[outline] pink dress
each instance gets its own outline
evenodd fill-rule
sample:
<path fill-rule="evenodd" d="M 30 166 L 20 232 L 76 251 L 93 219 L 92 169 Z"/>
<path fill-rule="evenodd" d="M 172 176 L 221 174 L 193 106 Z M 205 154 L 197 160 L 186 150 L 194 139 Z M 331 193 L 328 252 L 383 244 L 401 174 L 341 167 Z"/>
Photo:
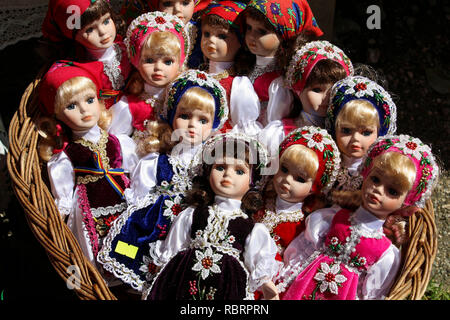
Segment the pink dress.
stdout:
<path fill-rule="evenodd" d="M 345 209 L 340 209 L 333 217 L 330 228 L 326 236 L 321 250 L 315 251 L 300 267 L 291 269 L 289 276 L 285 276 L 277 285 L 287 289 L 280 296 L 282 300 L 355 300 L 361 295 L 357 293 L 365 283 L 360 277 L 367 274 L 373 265 L 377 263 L 388 249 L 392 246 L 391 242 L 383 233 L 382 229 L 374 231 L 369 231 L 359 227 L 353 220 L 354 213 Z M 398 262 L 383 266 L 392 270 L 385 270 L 379 274 L 392 271 L 395 275 Z M 385 289 L 389 287 L 384 284 Z"/>

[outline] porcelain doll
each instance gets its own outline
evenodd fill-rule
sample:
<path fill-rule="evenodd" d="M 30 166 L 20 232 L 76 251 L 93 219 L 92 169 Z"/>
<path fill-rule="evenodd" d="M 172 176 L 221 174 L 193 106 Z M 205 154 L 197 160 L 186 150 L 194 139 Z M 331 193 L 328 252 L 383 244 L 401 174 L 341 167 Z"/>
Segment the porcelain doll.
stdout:
<path fill-rule="evenodd" d="M 40 143 L 40 153 L 47 162 L 48 174 L 52 192 L 57 208 L 78 241 L 83 252 L 89 261 L 96 265 L 96 257 L 103 244 L 104 238 L 108 233 L 113 222 L 126 210 L 127 206 L 124 193 L 129 186 L 129 175 L 134 169 L 138 161 L 133 140 L 126 136 L 114 136 L 98 126 L 103 122 L 105 108 L 99 98 L 103 66 L 101 62 L 79 63 L 68 61 L 58 61 L 53 64 L 40 83 L 39 94 L 44 114 L 52 118 L 40 121 L 41 133 L 48 131 Z M 106 276 L 105 281 L 113 280 Z"/>
<path fill-rule="evenodd" d="M 314 126 L 325 128 L 325 122 L 330 93 L 331 88 L 335 82 L 353 74 L 353 66 L 350 60 L 342 50 L 327 41 L 313 41 L 302 45 L 300 41 L 299 49 L 295 50 L 286 71 L 285 80 L 287 86 L 300 101 L 302 105 L 302 109 L 300 115 L 295 118 L 286 117 L 281 119 L 270 122 L 261 132 L 259 136 L 260 141 L 266 145 L 272 153 L 277 151 L 279 144 L 290 131 L 296 128 L 304 126 Z"/>
<path fill-rule="evenodd" d="M 159 241 L 150 245 L 149 259 L 156 275 L 149 288 L 144 291 L 143 298 L 151 300 L 181 299 L 186 300 L 232 300 L 253 299 L 253 292 L 259 288 L 263 293 L 265 299 L 277 299 L 278 295 L 271 280 L 277 270 L 275 257 L 276 247 L 266 228 L 261 224 L 252 222 L 251 215 L 258 207 L 260 195 L 257 191 L 260 187 L 262 170 L 267 162 L 267 155 L 262 145 L 244 134 L 230 132 L 214 136 L 204 144 L 200 156 L 201 169 L 196 184 L 186 200 L 189 206 L 181 212 L 164 241 Z"/>
<path fill-rule="evenodd" d="M 146 256 L 149 244 L 166 237 L 183 204 L 185 193 L 191 188 L 193 171 L 191 165 L 194 156 L 204 140 L 222 127 L 228 116 L 228 109 L 224 90 L 219 83 L 205 73 L 197 70 L 189 70 L 181 75 L 170 85 L 159 121 L 148 122 L 146 134 L 140 137 L 137 150 L 144 154 L 131 177 L 131 185 L 126 194 L 129 206 L 126 212 L 115 224 L 105 243 L 104 249 L 99 253 L 98 260 L 104 267 L 137 291 L 141 291 L 150 272 Z"/>
<path fill-rule="evenodd" d="M 405 206 L 423 207 L 437 181 L 439 170 L 429 147 L 416 138 L 404 135 L 396 136 L 387 135 L 380 138 L 372 145 L 360 166 L 363 182 L 358 200 L 360 204 L 356 210 L 351 210 L 333 207 L 314 211 L 306 220 L 306 230 L 290 243 L 284 254 L 284 267 L 280 272 L 277 286 L 281 293 L 282 299 L 290 300 L 311 299 L 351 300 L 356 299 L 382 299 L 387 295 L 400 267 L 401 256 L 399 250 L 383 233 L 383 223 L 390 214 Z"/>
<path fill-rule="evenodd" d="M 115 104 L 111 108 L 113 116 L 109 132 L 114 133 L 126 134 L 132 136 L 135 131 L 143 131 L 145 120 L 154 120 L 156 116 L 154 110 L 161 107 L 164 100 L 165 90 L 169 83 L 178 77 L 182 71 L 182 67 L 189 45 L 188 35 L 185 31 L 183 22 L 175 16 L 160 12 L 152 12 L 141 15 L 130 24 L 125 41 L 129 58 L 132 64 L 138 71 L 138 77 L 134 81 L 133 89 L 130 94 L 125 95 Z"/>
<path fill-rule="evenodd" d="M 87 0 L 76 1 L 72 0 L 51 0 L 49 4 L 48 11 L 42 27 L 43 37 L 53 42 L 73 41 L 79 50 L 75 58 L 78 62 L 101 61 L 104 65 L 102 77 L 102 88 L 101 95 L 107 108 L 120 98 L 121 92 L 124 88 L 131 71 L 131 67 L 122 37 L 125 24 L 121 17 L 115 13 L 108 1 L 104 0 L 91 1 Z M 81 14 L 77 18 L 75 14 Z"/>

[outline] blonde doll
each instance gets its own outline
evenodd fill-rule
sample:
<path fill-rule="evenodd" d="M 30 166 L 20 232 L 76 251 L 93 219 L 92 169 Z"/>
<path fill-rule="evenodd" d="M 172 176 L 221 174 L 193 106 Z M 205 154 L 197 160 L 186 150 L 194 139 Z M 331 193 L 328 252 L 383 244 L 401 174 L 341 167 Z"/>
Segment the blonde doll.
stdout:
<path fill-rule="evenodd" d="M 357 169 L 367 151 L 377 137 L 382 136 L 395 134 L 396 130 L 396 106 L 391 97 L 382 87 L 373 81 L 365 77 L 359 76 L 350 76 L 335 83 L 331 90 L 330 99 L 330 103 L 327 112 L 327 118 L 326 127 L 335 139 L 342 156 L 342 164 L 334 190 L 352 191 L 357 190 L 361 187 L 362 177 L 357 173 Z"/>
<path fill-rule="evenodd" d="M 224 132 L 231 130 L 242 132 L 255 137 L 261 131 L 261 124 L 255 120 L 259 117 L 260 109 L 260 103 L 252 84 L 246 76 L 237 76 L 234 68 L 235 60 L 240 58 L 243 38 L 239 26 L 236 22 L 240 14 L 245 8 L 245 4 L 234 1 L 221 1 L 218 3 L 211 3 L 203 12 L 201 20 L 202 26 L 201 49 L 208 62 L 202 68 L 219 81 L 226 90 L 230 109 L 230 115 L 229 119 L 222 130 Z"/>
<path fill-rule="evenodd" d="M 284 56 L 284 49 L 301 33 L 306 33 L 313 38 L 321 36 L 323 33 L 318 26 L 306 0 L 284 1 L 251 0 L 242 14 L 242 22 L 245 32 L 245 43 L 251 54 L 251 60 L 242 59 L 238 66 L 239 73 L 246 69 L 246 73 L 253 85 L 261 103 L 261 109 L 258 121 L 265 127 L 269 122 L 281 119 L 289 115 L 292 108 L 293 96 L 289 89 L 285 87 L 278 58 Z"/>
<path fill-rule="evenodd" d="M 161 121 L 149 122 L 147 134 L 141 136 L 138 145 L 138 150 L 144 154 L 132 175 L 130 188 L 126 194 L 129 205 L 127 212 L 117 221 L 105 242 L 104 249 L 99 253 L 98 260 L 108 270 L 137 291 L 141 291 L 145 282 L 151 271 L 146 255 L 149 243 L 165 238 L 171 226 L 181 209 L 186 191 L 191 188 L 192 169 L 191 162 L 196 152 L 211 133 L 220 130 L 227 118 L 228 112 L 224 90 L 217 81 L 200 71 L 190 70 L 181 75 L 170 85 L 161 114 Z"/>
<path fill-rule="evenodd" d="M 335 182 L 340 163 L 339 151 L 333 140 L 326 130 L 317 127 L 307 126 L 292 131 L 283 141 L 280 146 L 278 170 L 268 185 L 268 190 L 266 190 L 265 207 L 262 215 L 257 220 L 267 226 L 278 247 L 277 260 L 282 261 L 283 252 L 289 244 L 304 228 L 303 222 L 305 215 L 302 209 L 305 199 L 314 194 L 326 194 Z"/>
<path fill-rule="evenodd" d="M 96 257 L 112 224 L 127 208 L 124 193 L 129 184 L 128 174 L 133 170 L 137 162 L 134 142 L 127 136 L 114 136 L 99 127 L 104 117 L 102 111 L 104 107 L 98 99 L 101 83 L 102 62 L 94 62 L 82 64 L 69 61 L 59 61 L 53 64 L 40 83 L 39 94 L 44 113 L 54 118 L 48 121 L 41 121 L 41 132 L 46 134 L 46 138 L 40 142 L 41 156 L 48 161 L 47 166 L 51 189 L 58 209 L 77 239 L 83 252 L 91 263 L 96 264 Z"/>
<path fill-rule="evenodd" d="M 293 93 L 296 98 L 301 102 L 302 108 L 300 115 L 294 118 L 288 117 L 283 118 L 270 122 L 260 134 L 259 139 L 266 144 L 271 151 L 275 152 L 279 144 L 290 131 L 296 128 L 304 126 L 314 126 L 325 128 L 325 123 L 326 115 L 329 99 L 330 89 L 335 82 L 353 74 L 353 67 L 350 60 L 341 49 L 332 44 L 327 41 L 315 41 L 303 43 L 303 37 L 299 36 L 296 40 L 296 44 L 299 48 L 293 51 L 293 56 L 289 59 L 289 63 L 285 75 L 285 81 L 287 86 Z"/>
<path fill-rule="evenodd" d="M 251 216 L 260 205 L 260 195 L 258 191 L 264 178 L 261 174 L 267 161 L 267 155 L 263 147 L 255 140 L 243 134 L 229 132 L 224 134 L 214 136 L 205 143 L 198 157 L 201 169 L 193 187 L 186 200 L 189 207 L 182 211 L 172 227 L 166 239 L 150 245 L 150 258 L 156 275 L 156 270 L 160 269 L 149 288 L 144 291 L 143 297 L 152 300 L 232 300 L 253 299 L 253 292 L 260 287 L 265 299 L 277 299 L 277 294 L 271 279 L 277 271 L 275 258 L 276 247 L 266 228 L 261 224 L 252 222 Z"/>
<path fill-rule="evenodd" d="M 86 0 L 77 1 L 71 0 L 53 0 L 49 2 L 47 15 L 44 21 L 42 29 L 44 38 L 57 43 L 64 40 L 75 41 L 78 51 L 75 58 L 80 62 L 93 61 L 101 61 L 104 65 L 102 77 L 102 86 L 101 97 L 105 99 L 105 104 L 108 109 L 119 97 L 120 91 L 123 90 L 131 70 L 131 66 L 126 53 L 126 49 L 122 38 L 125 24 L 121 17 L 117 16 L 107 0 L 98 0 L 94 1 Z"/>
<path fill-rule="evenodd" d="M 189 45 L 188 35 L 185 31 L 183 22 L 175 16 L 160 12 L 152 12 L 141 15 L 132 22 L 127 31 L 125 42 L 131 63 L 138 71 L 138 75 L 133 81 L 129 90 L 129 94 L 125 95 L 115 104 L 111 108 L 113 116 L 111 125 L 109 129 L 110 132 L 131 135 L 136 131 L 143 131 L 145 120 L 155 119 L 154 110 L 161 107 L 164 100 L 165 90 L 168 84 L 176 78 L 182 71 L 182 67 Z"/>
<path fill-rule="evenodd" d="M 414 205 L 423 208 L 426 200 L 430 198 L 432 189 L 437 181 L 439 170 L 429 147 L 417 139 L 405 135 L 395 136 L 387 135 L 378 139 L 371 147 L 361 165 L 360 170 L 364 180 L 358 199 L 360 206 L 355 211 L 335 207 L 314 211 L 306 220 L 306 230 L 290 243 L 284 254 L 284 267 L 281 271 L 277 286 L 282 293 L 282 299 L 330 299 L 334 300 L 373 299 L 383 299 L 387 294 L 396 277 L 400 264 L 400 252 L 383 233 L 383 223 L 391 213 L 403 207 Z"/>

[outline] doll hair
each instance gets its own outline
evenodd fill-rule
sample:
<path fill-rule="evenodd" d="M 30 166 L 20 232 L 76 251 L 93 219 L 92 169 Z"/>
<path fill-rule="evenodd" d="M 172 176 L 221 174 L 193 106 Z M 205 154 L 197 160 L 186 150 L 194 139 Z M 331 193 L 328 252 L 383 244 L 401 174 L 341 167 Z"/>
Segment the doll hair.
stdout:
<path fill-rule="evenodd" d="M 86 10 L 81 16 L 81 30 L 85 26 L 97 20 L 109 12 L 114 23 L 116 28 L 117 33 L 124 37 L 126 30 L 126 26 L 125 22 L 122 17 L 115 12 L 108 1 L 104 0 L 97 0 L 89 6 Z M 74 30 L 75 33 L 79 30 Z"/>
<path fill-rule="evenodd" d="M 144 42 L 142 48 L 140 60 L 141 62 L 145 57 L 147 55 L 156 55 L 176 57 L 177 60 L 180 61 L 181 53 L 181 46 L 179 40 L 173 33 L 166 31 L 155 31 L 148 36 Z M 134 95 L 138 95 L 142 93 L 144 89 L 144 80 L 139 72 L 135 72 L 130 78 L 130 79 L 125 90 L 126 92 Z"/>
<path fill-rule="evenodd" d="M 334 84 L 334 83 L 347 77 L 347 74 L 345 70 L 338 62 L 328 59 L 323 59 L 318 62 L 312 69 L 305 84 L 305 88 L 321 83 L 330 83 Z"/>
<path fill-rule="evenodd" d="M 249 168 L 251 173 L 250 184 L 250 188 L 242 199 L 241 209 L 247 214 L 252 215 L 263 208 L 263 200 L 260 192 L 251 186 L 253 180 L 260 178 L 255 164 L 249 164 L 254 159 L 251 159 L 251 152 L 247 144 L 241 141 L 234 140 L 234 141 L 218 142 L 219 151 L 221 147 L 224 156 L 232 156 L 228 151 L 230 147 L 230 142 L 232 143 L 234 152 L 233 157 L 236 159 L 240 159 L 245 161 Z M 208 206 L 212 204 L 214 200 L 214 193 L 209 184 L 209 176 L 213 165 L 203 163 L 203 174 L 197 176 L 193 178 L 193 188 L 187 192 L 185 199 L 185 206 L 193 206 L 201 210 L 206 210 Z M 244 144 L 244 155 L 240 152 L 243 148 L 238 146 L 240 144 Z M 215 156 L 216 147 L 212 152 L 211 156 Z"/>
<path fill-rule="evenodd" d="M 390 181 L 394 182 L 396 187 L 401 193 L 408 192 L 413 186 L 416 175 L 416 168 L 412 160 L 406 156 L 397 152 L 387 152 L 380 155 L 373 160 L 373 165 L 371 172 L 376 169 L 383 173 Z M 344 208 L 354 209 L 360 206 L 362 202 L 362 197 L 361 190 L 356 191 L 332 191 L 332 202 Z"/>
<path fill-rule="evenodd" d="M 340 112 L 336 118 L 335 127 L 336 132 L 344 126 L 348 125 L 352 127 L 362 128 L 371 126 L 375 125 L 377 128 L 377 132 L 380 128 L 380 125 L 378 112 L 374 106 L 368 101 L 363 99 L 357 99 L 355 100 L 351 100 L 345 104 Z"/>
<path fill-rule="evenodd" d="M 280 159 L 280 166 L 286 162 L 293 163 L 296 165 L 297 169 L 306 173 L 310 179 L 314 180 L 319 166 L 318 158 L 316 153 L 308 147 L 299 144 L 295 144 L 287 148 L 283 153 Z"/>
<path fill-rule="evenodd" d="M 71 134 L 70 128 L 54 117 L 42 117 L 37 124 L 41 140 L 38 147 L 38 152 L 42 160 L 47 161 L 50 159 L 53 154 L 54 149 L 61 149 L 64 143 L 63 136 L 59 132 L 58 126 L 60 126 L 63 130 L 62 134 L 70 138 Z M 72 97 L 86 90 L 90 89 L 97 93 L 96 85 L 89 78 L 83 77 L 73 77 L 62 84 L 58 89 L 56 93 L 54 114 L 57 115 L 63 111 L 65 107 Z M 100 117 L 98 123 L 99 127 L 105 130 L 108 128 L 112 117 L 110 111 L 107 111 L 102 101 L 99 100 L 101 107 Z"/>
<path fill-rule="evenodd" d="M 137 145 L 137 151 L 140 155 L 144 155 L 153 152 L 167 153 L 171 151 L 174 146 L 179 142 L 177 141 L 172 141 L 173 128 L 170 124 L 161 120 L 156 121 L 149 121 L 146 126 L 147 131 L 149 135 L 145 138 L 139 141 Z M 214 99 L 209 92 L 199 87 L 192 87 L 184 92 L 178 103 L 177 108 L 182 108 L 182 110 L 200 110 L 209 114 L 214 118 L 215 107 L 215 103 Z"/>

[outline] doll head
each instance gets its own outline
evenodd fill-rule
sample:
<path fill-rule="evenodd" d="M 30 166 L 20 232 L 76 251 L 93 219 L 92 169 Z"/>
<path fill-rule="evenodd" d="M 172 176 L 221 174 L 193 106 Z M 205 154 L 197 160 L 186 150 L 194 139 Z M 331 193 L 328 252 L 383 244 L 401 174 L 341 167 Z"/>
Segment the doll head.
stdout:
<path fill-rule="evenodd" d="M 234 1 L 222 1 L 218 3 L 212 3 L 203 11 L 201 23 L 202 29 L 201 49 L 205 57 L 210 60 L 222 62 L 233 61 L 241 46 L 243 40 L 239 25 L 236 22 L 239 15 L 245 8 L 245 4 Z"/>
<path fill-rule="evenodd" d="M 301 101 L 303 109 L 306 113 L 318 116 L 325 117 L 327 110 L 329 99 L 329 92 L 334 83 L 350 75 L 353 75 L 353 67 L 351 61 L 342 50 L 327 41 L 313 41 L 305 44 L 296 50 L 289 64 L 286 74 L 286 84 Z"/>
<path fill-rule="evenodd" d="M 423 208 L 426 200 L 430 198 L 432 190 L 438 181 L 439 169 L 429 147 L 416 138 L 405 135 L 393 136 L 388 135 L 380 138 L 372 145 L 359 168 L 364 180 L 361 192 L 362 205 L 368 210 L 381 219 L 385 219 L 392 212 L 406 206 L 412 206 Z"/>
<path fill-rule="evenodd" d="M 267 167 L 268 161 L 267 150 L 255 139 L 243 134 L 230 132 L 224 134 L 214 135 L 204 143 L 202 149 L 196 156 L 194 160 L 194 166 L 199 178 L 194 182 L 200 189 L 207 190 L 204 200 L 207 204 L 212 200 L 214 195 L 235 199 L 243 201 L 243 207 L 247 208 L 258 207 L 262 204 L 261 199 L 256 200 L 259 195 L 259 191 L 265 183 L 265 178 L 263 175 L 263 168 Z"/>
<path fill-rule="evenodd" d="M 307 126 L 295 130 L 288 135 L 280 145 L 279 160 L 279 168 L 273 179 L 274 188 L 279 197 L 284 200 L 290 202 L 303 202 L 304 199 L 311 194 L 326 194 L 333 184 L 336 178 L 340 162 L 338 149 L 334 142 L 326 130 L 321 129 L 317 127 Z"/>
<path fill-rule="evenodd" d="M 319 29 L 312 12 L 307 2 L 303 0 L 289 1 L 281 1 L 251 0 L 248 4 L 245 10 L 243 23 L 245 31 L 245 41 L 251 53 L 260 56 L 270 57 L 274 56 L 280 46 L 283 48 L 287 42 L 302 32 L 314 35 L 318 37 L 324 33 Z"/>
<path fill-rule="evenodd" d="M 387 134 L 394 134 L 396 130 L 396 106 L 387 92 L 380 86 L 374 82 L 364 77 L 358 76 L 353 76 L 341 80 L 336 83 L 331 90 L 330 103 L 327 112 L 326 126 L 335 138 L 341 153 L 349 157 L 361 158 L 365 153 L 378 136 L 383 136 Z"/>
<path fill-rule="evenodd" d="M 149 0 L 149 5 L 153 10 L 167 13 L 176 16 L 186 24 L 190 21 L 194 13 L 195 7 L 197 1 L 191 0 Z"/>
<path fill-rule="evenodd" d="M 71 0 L 51 0 L 48 7 L 48 11 L 43 24 L 42 29 L 44 37 L 57 42 L 65 39 L 74 40 L 89 49 L 104 49 L 108 48 L 113 44 L 117 34 L 122 34 L 124 30 L 125 24 L 121 17 L 115 13 L 107 0 L 81 0 L 77 1 Z"/>
<path fill-rule="evenodd" d="M 61 141 L 63 129 L 55 120 L 62 122 L 69 129 L 75 131 L 83 131 L 88 130 L 96 125 L 108 120 L 104 117 L 107 115 L 103 103 L 99 98 L 101 94 L 101 75 L 103 68 L 102 62 L 79 63 L 61 60 L 54 63 L 44 76 L 39 85 L 39 97 L 41 104 L 41 109 L 45 116 L 50 117 L 53 121 L 50 120 L 40 123 L 40 129 L 46 133 L 45 137 L 50 140 L 48 145 L 62 149 Z M 105 127 L 109 123 L 104 123 Z"/>
<path fill-rule="evenodd" d="M 156 149 L 160 151 L 162 147 L 161 142 L 162 140 L 166 146 L 172 146 L 176 144 L 181 140 L 185 144 L 189 146 L 198 144 L 206 140 L 212 132 L 220 130 L 228 117 L 228 108 L 226 98 L 226 93 L 222 86 L 214 79 L 207 74 L 203 72 L 195 70 L 190 70 L 183 73 L 174 81 L 170 85 L 166 93 L 165 103 L 160 111 L 160 122 L 152 122 L 151 129 L 147 124 L 147 129 L 151 136 L 144 141 L 144 153 L 148 153 Z M 165 127 L 160 134 L 156 134 L 159 130 L 154 127 L 155 123 L 159 123 L 158 127 Z M 164 138 L 160 137 L 164 134 Z"/>
<path fill-rule="evenodd" d="M 150 12 L 144 14 L 133 20 L 128 29 L 125 41 L 130 62 L 138 69 L 139 73 L 145 82 L 153 86 L 162 87 L 166 85 L 178 75 L 184 62 L 186 54 L 189 49 L 189 40 L 188 35 L 185 30 L 183 22 L 175 16 L 160 12 Z"/>

